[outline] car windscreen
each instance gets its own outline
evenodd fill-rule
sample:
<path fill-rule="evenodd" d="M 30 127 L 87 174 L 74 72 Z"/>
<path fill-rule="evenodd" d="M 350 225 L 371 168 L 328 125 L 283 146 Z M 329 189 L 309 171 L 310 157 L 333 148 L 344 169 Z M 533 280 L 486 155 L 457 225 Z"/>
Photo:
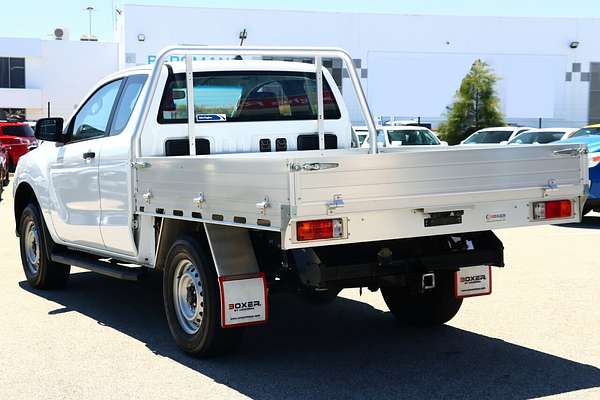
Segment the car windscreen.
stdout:
<path fill-rule="evenodd" d="M 600 127 L 594 127 L 592 128 L 584 128 L 580 129 L 570 136 L 571 137 L 585 136 L 592 135 L 600 135 Z"/>
<path fill-rule="evenodd" d="M 464 144 L 489 144 L 500 143 L 509 139 L 513 131 L 481 131 L 475 133 L 466 140 L 465 140 Z"/>
<path fill-rule="evenodd" d="M 194 118 L 196 122 L 229 122 L 307 120 L 317 119 L 317 90 L 315 73 L 279 71 L 216 71 L 194 73 Z M 187 123 L 187 100 L 185 74 L 175 74 L 169 79 L 164 92 L 158 117 L 158 123 Z M 325 119 L 339 119 L 341 115 L 334 95 L 326 80 L 323 80 L 323 102 Z"/>
<path fill-rule="evenodd" d="M 368 136 L 368 131 L 358 130 L 356 130 L 356 134 L 358 138 L 359 142 L 359 145 L 363 146 L 362 145 L 365 141 Z"/>
<path fill-rule="evenodd" d="M 519 135 L 509 142 L 509 144 L 532 144 L 536 143 L 541 144 L 549 143 L 557 141 L 561 139 L 565 133 L 560 131 L 545 131 L 543 132 L 525 132 Z"/>
<path fill-rule="evenodd" d="M 33 129 L 27 124 L 21 125 L 10 125 L 1 127 L 2 133 L 7 136 L 28 137 L 33 137 L 34 133 Z"/>
<path fill-rule="evenodd" d="M 400 129 L 398 130 L 388 130 L 387 132 L 390 143 L 394 144 L 394 142 L 400 143 L 402 145 L 436 145 L 440 143 L 435 136 L 429 131 L 424 129 L 422 130 L 414 130 Z"/>

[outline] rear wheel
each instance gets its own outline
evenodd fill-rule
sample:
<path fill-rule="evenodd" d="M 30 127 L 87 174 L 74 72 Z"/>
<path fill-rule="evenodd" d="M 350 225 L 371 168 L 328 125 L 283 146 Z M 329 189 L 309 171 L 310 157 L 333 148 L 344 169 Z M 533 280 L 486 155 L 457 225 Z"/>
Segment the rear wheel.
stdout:
<path fill-rule="evenodd" d="M 404 287 L 381 287 L 382 295 L 388 307 L 394 316 L 403 324 L 419 326 L 434 326 L 444 324 L 453 318 L 458 312 L 462 304 L 462 299 L 457 299 L 454 295 L 454 289 L 453 272 L 444 272 L 440 273 L 436 273 L 436 287 L 421 293 L 416 292 Z"/>
<path fill-rule="evenodd" d="M 184 236 L 173 244 L 167 256 L 163 279 L 163 300 L 169 328 L 176 343 L 182 350 L 194 356 L 201 357 L 209 356 L 224 352 L 235 345 L 239 340 L 241 332 L 237 329 L 222 329 L 221 324 L 221 313 L 220 294 L 216 272 L 212 264 L 194 238 Z"/>
<path fill-rule="evenodd" d="M 65 286 L 68 281 L 71 266 L 51 261 L 45 245 L 45 237 L 46 233 L 43 221 L 36 205 L 30 203 L 25 209 L 22 214 L 19 227 L 21 257 L 23 268 L 28 282 L 33 288 L 40 289 L 46 289 L 61 288 Z"/>

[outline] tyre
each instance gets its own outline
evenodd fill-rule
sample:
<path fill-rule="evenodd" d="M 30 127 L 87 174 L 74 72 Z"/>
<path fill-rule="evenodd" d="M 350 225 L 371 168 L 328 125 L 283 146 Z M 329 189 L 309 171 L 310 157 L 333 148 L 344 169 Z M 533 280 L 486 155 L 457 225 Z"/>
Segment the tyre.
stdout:
<path fill-rule="evenodd" d="M 236 346 L 242 336 L 239 328 L 225 329 L 221 328 L 221 306 L 217 275 L 212 263 L 194 238 L 190 237 L 183 237 L 176 241 L 172 246 L 167 255 L 163 277 L 163 298 L 166 316 L 171 333 L 178 347 L 187 353 L 197 357 L 207 357 L 220 354 Z"/>
<path fill-rule="evenodd" d="M 404 324 L 418 326 L 435 326 L 444 324 L 453 318 L 458 312 L 462 304 L 462 299 L 457 299 L 454 295 L 454 287 L 453 272 L 438 273 L 436 275 L 436 287 L 423 293 L 414 292 L 404 287 L 382 287 L 381 290 L 383 298 L 391 312 L 396 317 L 398 321 Z"/>
<path fill-rule="evenodd" d="M 20 245 L 21 258 L 23 267 L 27 280 L 31 287 L 38 289 L 50 289 L 63 288 L 68 281 L 71 266 L 51 261 L 50 256 L 47 251 L 45 240 L 47 234 L 42 217 L 37 206 L 30 203 L 24 210 L 21 216 L 19 227 Z"/>

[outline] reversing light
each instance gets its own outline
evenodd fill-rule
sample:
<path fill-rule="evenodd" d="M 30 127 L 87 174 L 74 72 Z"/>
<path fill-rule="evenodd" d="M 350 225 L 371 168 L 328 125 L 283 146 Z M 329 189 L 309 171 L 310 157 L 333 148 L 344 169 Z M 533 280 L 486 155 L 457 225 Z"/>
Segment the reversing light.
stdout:
<path fill-rule="evenodd" d="M 554 201 L 537 202 L 533 203 L 533 216 L 534 220 L 542 220 L 562 218 L 568 218 L 573 216 L 573 209 L 571 200 L 552 200 Z"/>
<path fill-rule="evenodd" d="M 321 220 L 300 221 L 296 223 L 297 229 L 297 241 L 303 241 L 318 240 L 339 238 L 343 237 L 343 223 L 342 219 L 323 219 Z"/>

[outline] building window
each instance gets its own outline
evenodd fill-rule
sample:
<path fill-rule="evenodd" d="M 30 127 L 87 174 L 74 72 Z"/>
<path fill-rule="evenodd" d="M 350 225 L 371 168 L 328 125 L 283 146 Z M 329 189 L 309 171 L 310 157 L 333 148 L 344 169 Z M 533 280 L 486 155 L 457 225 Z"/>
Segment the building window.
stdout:
<path fill-rule="evenodd" d="M 0 88 L 25 88 L 25 58 L 4 57 L 0 57 Z"/>

